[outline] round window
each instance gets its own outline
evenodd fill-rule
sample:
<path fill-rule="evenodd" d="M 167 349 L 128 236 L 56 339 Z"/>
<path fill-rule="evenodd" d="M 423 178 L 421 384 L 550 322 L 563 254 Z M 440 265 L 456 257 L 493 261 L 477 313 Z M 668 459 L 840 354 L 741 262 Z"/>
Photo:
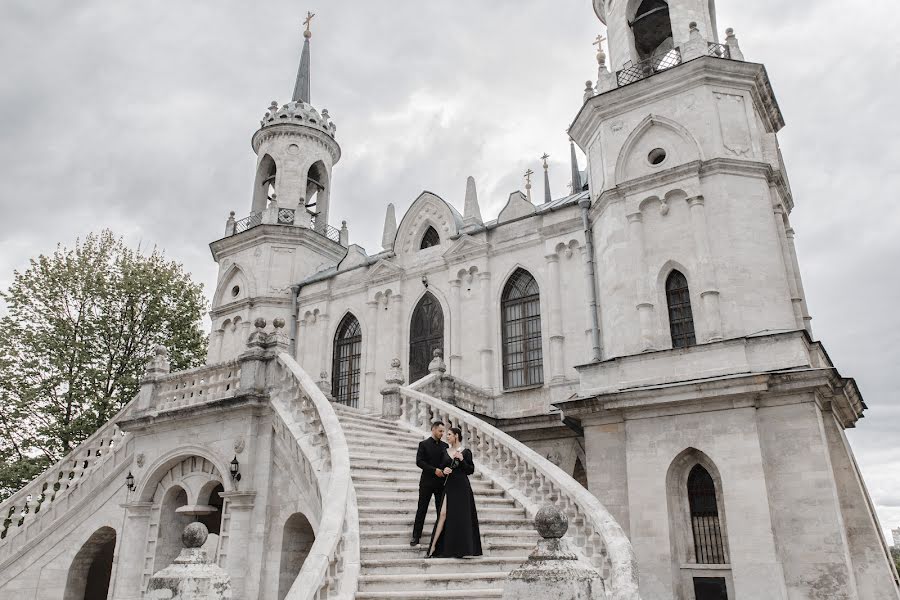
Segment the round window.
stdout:
<path fill-rule="evenodd" d="M 236 297 L 239 295 L 240 291 L 240 287 L 236 285 L 231 289 L 231 293 L 232 297 Z"/>
<path fill-rule="evenodd" d="M 666 160 L 667 154 L 665 150 L 661 148 L 657 148 L 650 151 L 648 155 L 648 160 L 651 165 L 656 166 L 661 164 Z"/>

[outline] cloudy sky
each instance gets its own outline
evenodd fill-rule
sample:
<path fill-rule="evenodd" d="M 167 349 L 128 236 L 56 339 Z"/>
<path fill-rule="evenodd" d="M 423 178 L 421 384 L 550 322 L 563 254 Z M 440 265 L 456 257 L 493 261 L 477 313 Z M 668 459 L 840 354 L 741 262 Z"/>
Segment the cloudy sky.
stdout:
<path fill-rule="evenodd" d="M 301 47 L 300 20 L 307 9 L 319 13 L 313 24 L 313 104 L 331 110 L 344 156 L 335 171 L 331 224 L 348 219 L 352 241 L 377 251 L 385 205 L 393 201 L 401 212 L 426 188 L 462 208 L 466 176 L 476 177 L 485 218 L 494 218 L 510 192 L 521 187 L 521 173 L 549 152 L 554 195 L 566 193 L 568 145 L 564 132 L 580 106 L 585 79 L 597 77 L 592 40 L 602 29 L 587 0 L 328 0 L 249 2 L 213 0 L 135 2 L 83 0 L 2 0 L 0 18 L 0 289 L 34 256 L 106 226 L 137 244 L 161 246 L 211 289 L 217 273 L 206 244 L 221 236 L 228 212 L 249 213 L 254 160 L 249 140 L 270 100 L 288 101 Z M 718 0 L 719 26 L 735 28 L 747 59 L 766 64 L 788 126 L 780 135 L 797 205 L 792 217 L 815 331 L 844 375 L 856 377 L 871 410 L 850 436 L 885 528 L 900 526 L 900 416 L 893 380 L 900 366 L 900 269 L 900 122 L 896 116 L 900 52 L 891 45 L 900 27 L 900 9 L 894 0 L 870 0 L 863 11 L 838 0 L 807 2 Z"/>

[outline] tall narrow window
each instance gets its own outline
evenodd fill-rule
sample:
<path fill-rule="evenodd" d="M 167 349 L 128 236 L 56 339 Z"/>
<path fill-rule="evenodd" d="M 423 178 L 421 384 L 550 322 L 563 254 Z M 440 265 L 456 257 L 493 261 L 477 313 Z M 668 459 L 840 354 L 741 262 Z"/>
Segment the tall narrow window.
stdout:
<path fill-rule="evenodd" d="M 431 247 L 436 246 L 440 244 L 440 237 L 437 231 L 433 227 L 429 227 L 424 234 L 420 245 L 420 249 L 425 249 Z"/>
<path fill-rule="evenodd" d="M 726 564 L 726 559 L 719 517 L 716 492 L 714 480 L 706 469 L 698 464 L 691 471 L 688 478 L 687 487 L 696 563 L 701 564 Z"/>
<path fill-rule="evenodd" d="M 361 345 L 362 338 L 360 326 L 358 320 L 351 314 L 347 314 L 341 322 L 335 334 L 332 373 L 332 393 L 336 402 L 354 407 L 358 405 L 360 381 Z"/>
<path fill-rule="evenodd" d="M 425 293 L 415 308 L 410 325 L 409 374 L 409 382 L 415 382 L 429 374 L 428 368 L 435 349 L 444 349 L 444 319 L 441 307 L 436 298 L 430 293 Z"/>
<path fill-rule="evenodd" d="M 668 4 L 666 0 L 644 0 L 637 9 L 633 20 L 629 23 L 633 31 L 635 46 L 640 61 L 650 58 L 658 59 L 673 49 L 674 45 Z"/>
<path fill-rule="evenodd" d="M 682 348 L 695 345 L 696 342 L 690 297 L 687 279 L 680 271 L 673 270 L 669 275 L 666 281 L 666 294 L 671 335 L 673 348 Z"/>
<path fill-rule="evenodd" d="M 501 301 L 503 355 L 503 376 L 504 388 L 508 390 L 543 383 L 543 374 L 541 322 L 539 288 L 536 281 L 531 274 L 523 269 L 518 269 L 510 278 L 504 289 Z"/>

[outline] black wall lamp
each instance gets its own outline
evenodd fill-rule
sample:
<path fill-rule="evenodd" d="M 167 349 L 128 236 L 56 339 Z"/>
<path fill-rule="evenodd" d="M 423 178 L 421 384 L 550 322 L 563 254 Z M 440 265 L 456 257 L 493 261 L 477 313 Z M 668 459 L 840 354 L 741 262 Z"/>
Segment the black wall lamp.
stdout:
<path fill-rule="evenodd" d="M 422 280 L 422 282 L 425 288 L 428 289 L 429 285 L 429 283 L 427 277 L 428 276 L 423 275 Z"/>
<path fill-rule="evenodd" d="M 135 479 L 132 473 L 129 471 L 126 477 L 125 483 L 127 488 L 130 492 L 134 491 L 135 487 Z"/>
<path fill-rule="evenodd" d="M 241 474 L 239 471 L 239 463 L 235 455 L 233 459 L 230 464 L 230 472 L 232 479 L 239 482 L 241 479 Z"/>

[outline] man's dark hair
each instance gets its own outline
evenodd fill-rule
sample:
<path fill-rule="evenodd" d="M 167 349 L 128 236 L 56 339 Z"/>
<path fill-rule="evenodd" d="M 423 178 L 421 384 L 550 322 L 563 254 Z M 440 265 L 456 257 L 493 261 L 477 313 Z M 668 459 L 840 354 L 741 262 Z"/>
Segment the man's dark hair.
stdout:
<path fill-rule="evenodd" d="M 438 427 L 444 426 L 444 423 L 441 421 L 436 421 L 432 423 L 431 428 L 433 430 Z"/>

